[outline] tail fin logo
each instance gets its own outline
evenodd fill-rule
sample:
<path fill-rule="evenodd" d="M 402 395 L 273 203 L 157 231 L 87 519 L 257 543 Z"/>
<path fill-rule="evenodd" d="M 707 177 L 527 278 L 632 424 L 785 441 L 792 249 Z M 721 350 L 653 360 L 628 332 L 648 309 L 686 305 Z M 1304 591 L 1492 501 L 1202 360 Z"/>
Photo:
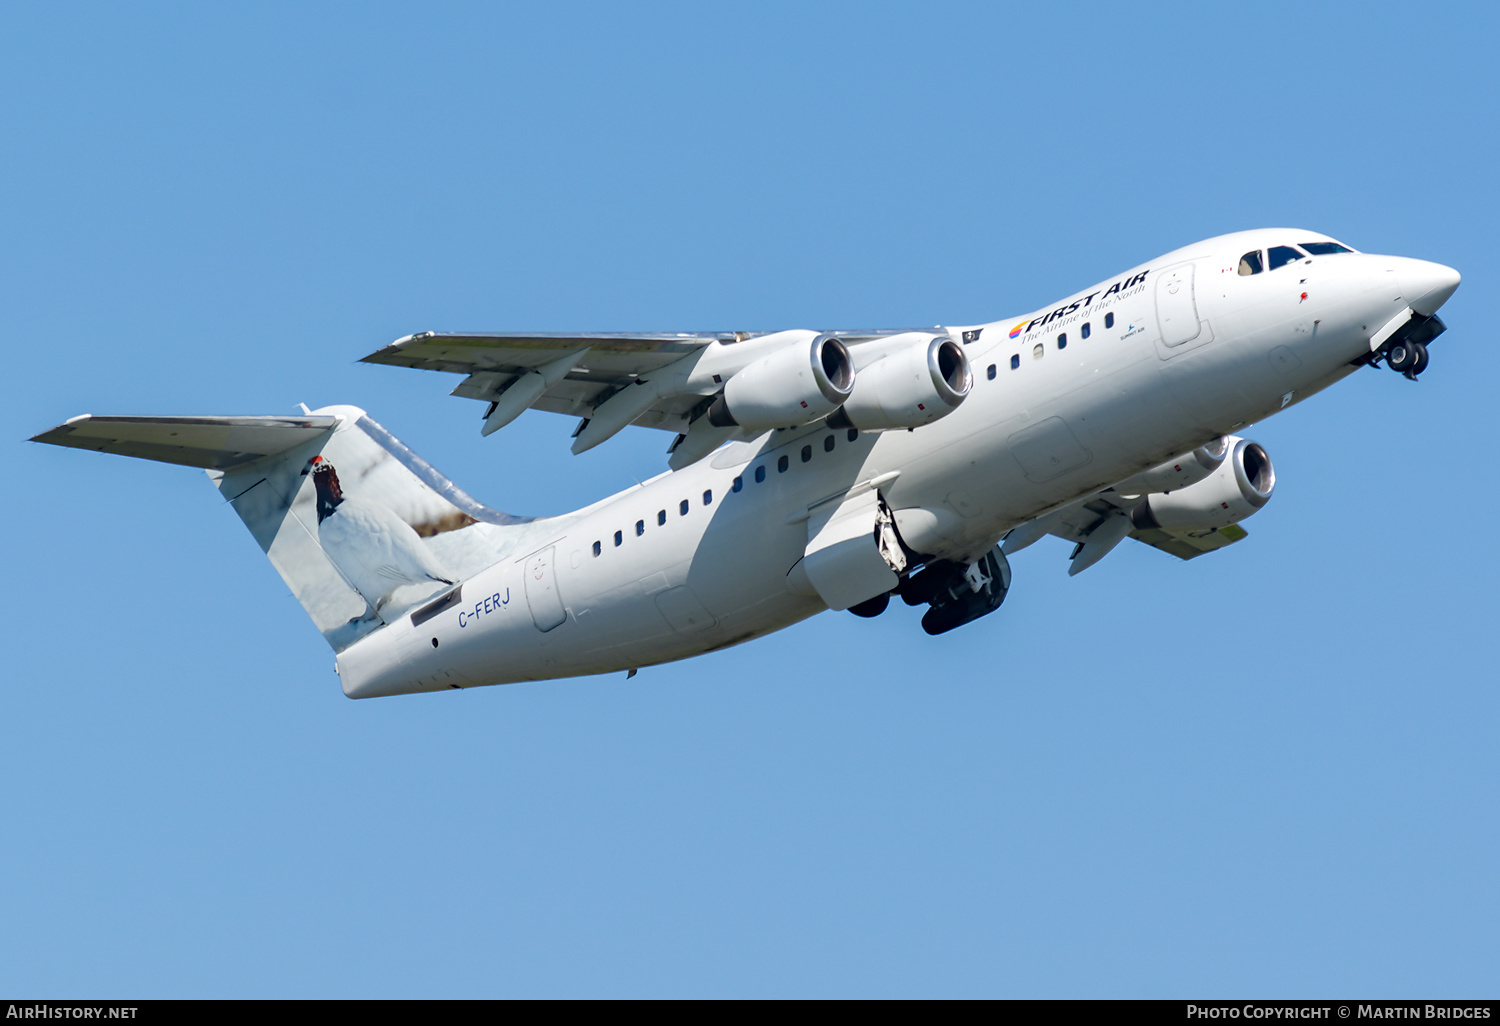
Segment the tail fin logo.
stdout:
<path fill-rule="evenodd" d="M 366 612 L 350 622 L 374 620 L 399 587 L 437 583 L 452 585 L 456 579 L 422 543 L 416 531 L 390 508 L 370 499 L 355 499 L 346 494 L 333 464 L 320 454 L 311 458 L 302 473 L 312 475 L 316 493 L 318 541 L 329 560 L 366 603 Z"/>

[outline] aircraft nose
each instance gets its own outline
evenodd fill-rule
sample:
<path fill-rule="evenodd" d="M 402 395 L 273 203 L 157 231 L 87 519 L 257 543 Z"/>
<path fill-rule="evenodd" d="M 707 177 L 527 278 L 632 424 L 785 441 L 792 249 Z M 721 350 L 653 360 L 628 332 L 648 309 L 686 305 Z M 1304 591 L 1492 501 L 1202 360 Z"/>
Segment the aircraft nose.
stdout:
<path fill-rule="evenodd" d="M 1407 260 L 1402 263 L 1399 274 L 1403 288 L 1403 297 L 1414 311 L 1425 316 L 1433 315 L 1452 295 L 1462 280 L 1458 271 L 1441 264 L 1419 260 Z"/>

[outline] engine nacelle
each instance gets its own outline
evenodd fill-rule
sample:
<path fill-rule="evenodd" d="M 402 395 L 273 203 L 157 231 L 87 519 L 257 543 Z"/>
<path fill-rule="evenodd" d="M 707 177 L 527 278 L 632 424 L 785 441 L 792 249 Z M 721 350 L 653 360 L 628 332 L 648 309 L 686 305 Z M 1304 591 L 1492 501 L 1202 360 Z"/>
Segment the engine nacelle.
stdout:
<path fill-rule="evenodd" d="M 1175 491 L 1203 481 L 1222 465 L 1230 448 L 1229 440 L 1222 436 L 1210 443 L 1115 484 L 1115 490 L 1123 495 L 1136 495 L 1150 493 Z"/>
<path fill-rule="evenodd" d="M 962 403 L 972 387 L 972 373 L 963 348 L 950 338 L 914 332 L 856 346 L 859 379 L 849 399 L 830 420 L 830 426 L 872 431 L 923 426 L 946 415 Z"/>
<path fill-rule="evenodd" d="M 1132 510 L 1131 519 L 1135 528 L 1200 529 L 1225 527 L 1252 515 L 1268 502 L 1274 489 L 1275 475 L 1271 461 L 1265 450 L 1256 443 L 1231 436 L 1229 455 L 1212 474 L 1193 485 L 1168 493 L 1150 495 Z"/>
<path fill-rule="evenodd" d="M 790 344 L 752 362 L 727 380 L 723 393 L 708 410 L 709 423 L 719 427 L 739 426 L 754 432 L 804 425 L 826 417 L 849 399 L 855 384 L 854 366 L 845 347 L 832 335 L 818 334 L 805 344 Z"/>

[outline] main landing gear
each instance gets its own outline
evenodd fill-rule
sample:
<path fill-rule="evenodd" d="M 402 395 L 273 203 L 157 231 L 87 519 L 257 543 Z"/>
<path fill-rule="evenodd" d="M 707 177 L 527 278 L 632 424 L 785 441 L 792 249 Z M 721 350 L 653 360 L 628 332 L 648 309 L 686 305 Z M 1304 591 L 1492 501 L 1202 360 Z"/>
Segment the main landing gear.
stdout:
<path fill-rule="evenodd" d="M 921 621 L 924 631 L 930 635 L 941 634 L 993 612 L 1002 604 L 1011 583 L 1010 567 L 998 545 L 977 562 L 966 565 L 944 561 L 935 561 L 915 576 L 907 578 L 899 590 L 908 606 L 927 602 L 930 606 Z"/>
<path fill-rule="evenodd" d="M 935 560 L 915 574 L 903 577 L 894 592 L 881 595 L 851 607 L 850 612 L 863 617 L 879 616 L 887 608 L 891 594 L 899 595 L 907 605 L 930 605 L 921 622 L 924 630 L 933 635 L 944 633 L 994 611 L 1003 601 L 1012 579 L 1009 566 L 998 546 L 979 560 L 967 565 L 944 560 Z"/>

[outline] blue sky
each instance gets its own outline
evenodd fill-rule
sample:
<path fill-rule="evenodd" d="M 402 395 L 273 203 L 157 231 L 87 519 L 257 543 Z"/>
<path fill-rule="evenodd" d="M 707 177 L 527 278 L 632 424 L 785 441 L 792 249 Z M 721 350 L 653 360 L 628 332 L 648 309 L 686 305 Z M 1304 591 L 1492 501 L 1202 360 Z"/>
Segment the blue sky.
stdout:
<path fill-rule="evenodd" d="M 0 992 L 86 996 L 1493 996 L 1500 977 L 1500 834 L 1492 401 L 1498 84 L 1491 5 L 974 5 L 968 4 L 34 5 L 1 12 L 0 300 L 9 339 L 3 398 L 4 527 L 19 569 L 5 590 L 0 791 Z M 636 429 L 576 459 L 567 453 L 573 421 L 536 412 L 481 440 L 477 405 L 445 396 L 451 380 L 354 362 L 394 338 L 424 329 L 673 330 L 972 323 L 1021 313 L 1172 248 L 1227 231 L 1275 224 L 1319 229 L 1362 249 L 1440 260 L 1465 274 L 1421 382 L 1369 370 L 1249 431 L 1276 460 L 1278 493 L 1234 548 L 1187 564 L 1134 544 L 1069 580 L 1066 543 L 1048 539 L 1015 558 L 1015 587 L 1001 612 L 935 641 L 903 606 L 872 622 L 830 612 L 750 646 L 624 675 L 356 703 L 342 698 L 328 649 L 240 524 L 196 471 L 31 445 L 21 440 L 78 413 L 272 413 L 336 402 L 357 403 L 483 501 L 516 514 L 561 513 L 661 470 L 667 436 Z"/>

